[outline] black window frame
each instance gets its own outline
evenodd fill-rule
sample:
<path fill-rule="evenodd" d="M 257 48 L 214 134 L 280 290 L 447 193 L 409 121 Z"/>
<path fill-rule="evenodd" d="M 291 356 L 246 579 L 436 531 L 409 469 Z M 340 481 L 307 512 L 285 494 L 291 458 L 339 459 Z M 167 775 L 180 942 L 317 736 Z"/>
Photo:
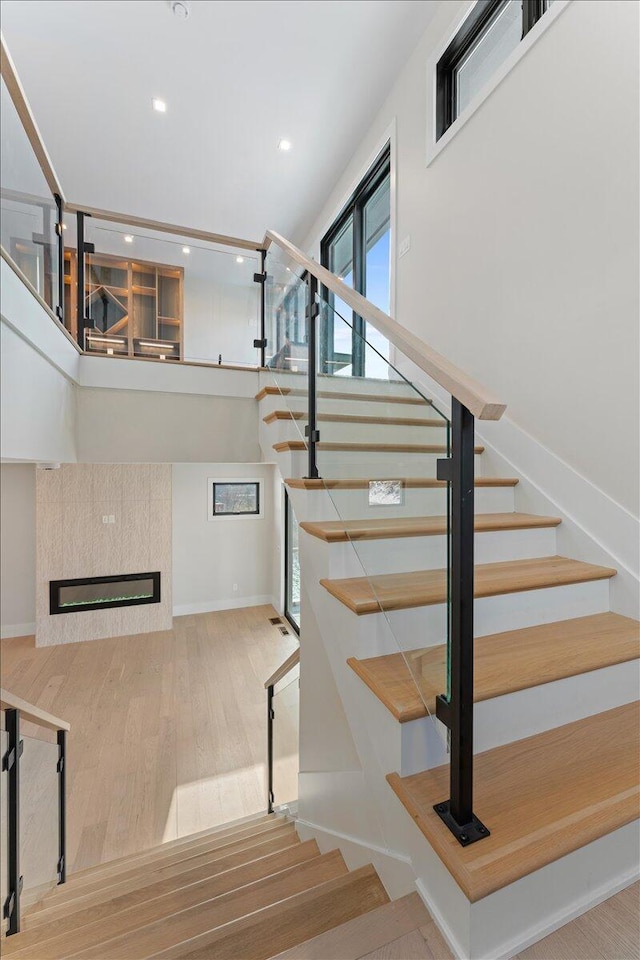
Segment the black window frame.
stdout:
<path fill-rule="evenodd" d="M 456 75 L 457 71 L 470 52 L 486 34 L 511 0 L 477 0 L 476 4 L 437 63 L 436 72 L 436 141 L 440 139 L 457 118 Z M 550 7 L 550 0 L 521 0 L 522 30 L 521 41 Z"/>
<path fill-rule="evenodd" d="M 261 485 L 259 480 L 247 480 L 211 480 L 212 510 L 211 516 L 214 518 L 227 517 L 252 517 L 261 515 L 260 490 Z M 216 487 L 231 486 L 241 486 L 251 486 L 255 487 L 256 493 L 256 510 L 246 511 L 216 511 Z"/>
<path fill-rule="evenodd" d="M 321 264 L 331 271 L 330 258 L 331 246 L 352 218 L 353 222 L 352 239 L 352 255 L 353 289 L 365 296 L 366 272 L 366 256 L 364 234 L 364 211 L 368 202 L 391 172 L 391 142 L 388 141 L 321 241 L 320 248 Z M 354 312 L 351 317 L 342 318 L 353 328 L 351 357 L 352 377 L 365 377 L 365 355 L 364 344 L 366 333 L 366 322 Z M 325 310 L 321 329 L 319 360 L 319 369 L 325 373 L 333 373 L 333 344 L 334 318 L 331 310 Z M 334 295 L 323 285 L 322 290 L 322 299 L 333 307 Z"/>

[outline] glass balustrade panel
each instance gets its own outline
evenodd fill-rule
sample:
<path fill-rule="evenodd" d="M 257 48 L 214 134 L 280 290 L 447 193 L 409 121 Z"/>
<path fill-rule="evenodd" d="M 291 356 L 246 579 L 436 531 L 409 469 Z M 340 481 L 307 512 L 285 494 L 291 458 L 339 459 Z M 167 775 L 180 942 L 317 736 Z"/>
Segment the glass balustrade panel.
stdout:
<path fill-rule="evenodd" d="M 299 667 L 296 666 L 276 685 L 272 704 L 274 713 L 273 728 L 273 781 L 274 803 L 275 808 L 295 803 L 298 798 L 299 746 L 299 706 L 300 700 L 299 677 Z"/>
<path fill-rule="evenodd" d="M 59 750 L 53 731 L 50 740 L 27 736 L 22 732 L 23 749 L 20 764 L 20 872 L 23 878 L 21 901 L 23 911 L 30 903 L 38 901 L 58 881 L 59 839 L 59 777 L 57 769 Z M 42 737 L 49 737 L 49 731 L 42 731 Z"/>

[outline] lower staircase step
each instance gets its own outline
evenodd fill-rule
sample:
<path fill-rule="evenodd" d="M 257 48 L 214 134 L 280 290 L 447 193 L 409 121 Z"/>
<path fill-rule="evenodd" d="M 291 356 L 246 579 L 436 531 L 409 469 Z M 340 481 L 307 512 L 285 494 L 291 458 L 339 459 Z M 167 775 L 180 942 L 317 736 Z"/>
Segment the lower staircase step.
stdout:
<path fill-rule="evenodd" d="M 333 596 L 359 615 L 445 603 L 447 596 L 447 578 L 445 569 L 430 570 L 342 579 L 324 579 L 319 581 Z M 475 597 L 479 598 L 566 585 L 610 578 L 616 575 L 615 569 L 586 563 L 558 556 L 483 564 L 475 566 Z"/>
<path fill-rule="evenodd" d="M 43 900 L 41 909 L 35 908 L 22 918 L 22 926 L 25 930 L 92 908 L 99 904 L 122 896 L 128 904 L 132 895 L 141 894 L 140 900 L 146 899 L 149 887 L 160 885 L 166 881 L 170 883 L 185 882 L 187 878 L 194 882 L 203 878 L 231 871 L 235 868 L 299 844 L 293 825 L 287 825 L 278 836 L 267 839 L 261 838 L 259 843 L 244 843 L 236 847 L 213 851 L 175 863 L 134 871 L 130 876 L 118 878 L 115 884 L 110 882 L 88 892 L 81 888 L 70 898 L 61 902 Z M 62 890 L 66 884 L 57 889 Z"/>
<path fill-rule="evenodd" d="M 394 773 L 386 777 L 394 791 L 469 900 L 475 902 L 638 818 L 640 795 L 640 703 L 636 702 L 476 755 L 474 759 L 474 813 L 491 832 L 490 836 L 463 848 L 433 810 L 433 805 L 445 801 L 449 795 L 449 765 L 404 778 Z"/>
<path fill-rule="evenodd" d="M 448 518 L 444 516 L 429 516 L 425 517 L 414 517 L 306 522 L 300 523 L 300 527 L 312 536 L 330 543 L 366 540 L 391 539 L 397 538 L 446 535 L 448 531 Z M 475 529 L 476 533 L 556 527 L 562 522 L 559 518 L 511 512 L 505 513 L 475 514 Z"/>
<path fill-rule="evenodd" d="M 416 892 L 390 902 L 277 955 L 273 960 L 355 960 L 422 927 L 434 927 L 432 918 Z M 443 941 L 444 952 L 436 956 L 448 957 L 449 953 Z M 429 954 L 422 954 L 426 960 Z"/>
<path fill-rule="evenodd" d="M 32 927 L 6 941 L 3 945 L 3 955 L 27 958 L 39 944 L 38 956 L 45 956 L 45 949 L 54 952 L 63 946 L 74 944 L 77 950 L 108 939 L 112 939 L 199 902 L 220 898 L 231 892 L 273 876 L 319 857 L 320 853 L 316 841 L 312 840 L 293 845 L 279 852 L 258 858 L 240 866 L 221 872 L 206 872 L 206 866 L 169 879 L 162 880 L 126 894 L 120 894 L 108 900 Z"/>
<path fill-rule="evenodd" d="M 640 658 L 640 625 L 638 621 L 614 613 L 599 614 L 475 638 L 474 699 L 478 702 L 542 684 Z M 401 723 L 435 714 L 435 698 L 445 689 L 446 645 L 438 645 L 431 648 L 359 660 L 351 657 L 347 662 L 370 689 Z"/>

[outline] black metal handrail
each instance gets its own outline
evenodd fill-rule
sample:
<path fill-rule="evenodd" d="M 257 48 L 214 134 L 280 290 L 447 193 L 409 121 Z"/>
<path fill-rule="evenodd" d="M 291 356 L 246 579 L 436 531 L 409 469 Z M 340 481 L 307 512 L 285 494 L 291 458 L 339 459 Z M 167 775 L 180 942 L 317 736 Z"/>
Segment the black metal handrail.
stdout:
<path fill-rule="evenodd" d="M 20 822 L 21 759 L 23 751 L 23 741 L 20 734 L 21 718 L 56 731 L 58 754 L 56 769 L 58 777 L 58 858 L 56 866 L 57 881 L 59 885 L 66 881 L 66 773 L 67 735 L 69 725 L 2 691 L 0 707 L 5 713 L 5 728 L 8 738 L 7 749 L 2 758 L 2 768 L 7 774 L 7 863 L 8 885 L 7 895 L 2 908 L 3 918 L 7 920 L 7 937 L 20 932 L 21 920 L 21 898 L 23 883 L 20 867 L 21 830 Z"/>

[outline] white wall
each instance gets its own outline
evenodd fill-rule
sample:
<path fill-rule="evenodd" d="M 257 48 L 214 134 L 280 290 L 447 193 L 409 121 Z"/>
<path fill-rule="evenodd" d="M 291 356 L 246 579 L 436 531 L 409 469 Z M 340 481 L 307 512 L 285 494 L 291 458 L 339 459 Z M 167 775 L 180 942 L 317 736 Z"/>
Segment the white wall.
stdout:
<path fill-rule="evenodd" d="M 2 637 L 20 636 L 31 634 L 35 631 L 35 571 L 36 565 L 35 466 L 31 464 L 1 464 L 0 469 L 0 620 Z"/>
<path fill-rule="evenodd" d="M 274 466 L 256 463 L 174 463 L 173 468 L 173 582 L 175 615 L 204 612 L 273 602 L 277 607 L 278 601 L 274 593 L 274 518 L 277 514 L 274 502 Z M 262 518 L 220 518 L 210 521 L 207 515 L 208 478 L 234 478 L 261 479 L 264 502 L 264 512 Z"/>
<path fill-rule="evenodd" d="M 397 319 L 500 395 L 508 405 L 507 417 L 621 505 L 637 515 L 639 447 L 638 334 L 638 5 L 635 0 L 573 0 L 439 155 L 426 167 L 426 138 L 431 135 L 432 77 L 427 78 L 427 64 L 435 48 L 447 40 L 469 3 L 442 3 L 361 145 L 306 237 L 305 247 L 317 254 L 317 243 L 394 117 L 397 125 L 397 241 L 411 236 L 411 250 L 396 266 Z"/>

